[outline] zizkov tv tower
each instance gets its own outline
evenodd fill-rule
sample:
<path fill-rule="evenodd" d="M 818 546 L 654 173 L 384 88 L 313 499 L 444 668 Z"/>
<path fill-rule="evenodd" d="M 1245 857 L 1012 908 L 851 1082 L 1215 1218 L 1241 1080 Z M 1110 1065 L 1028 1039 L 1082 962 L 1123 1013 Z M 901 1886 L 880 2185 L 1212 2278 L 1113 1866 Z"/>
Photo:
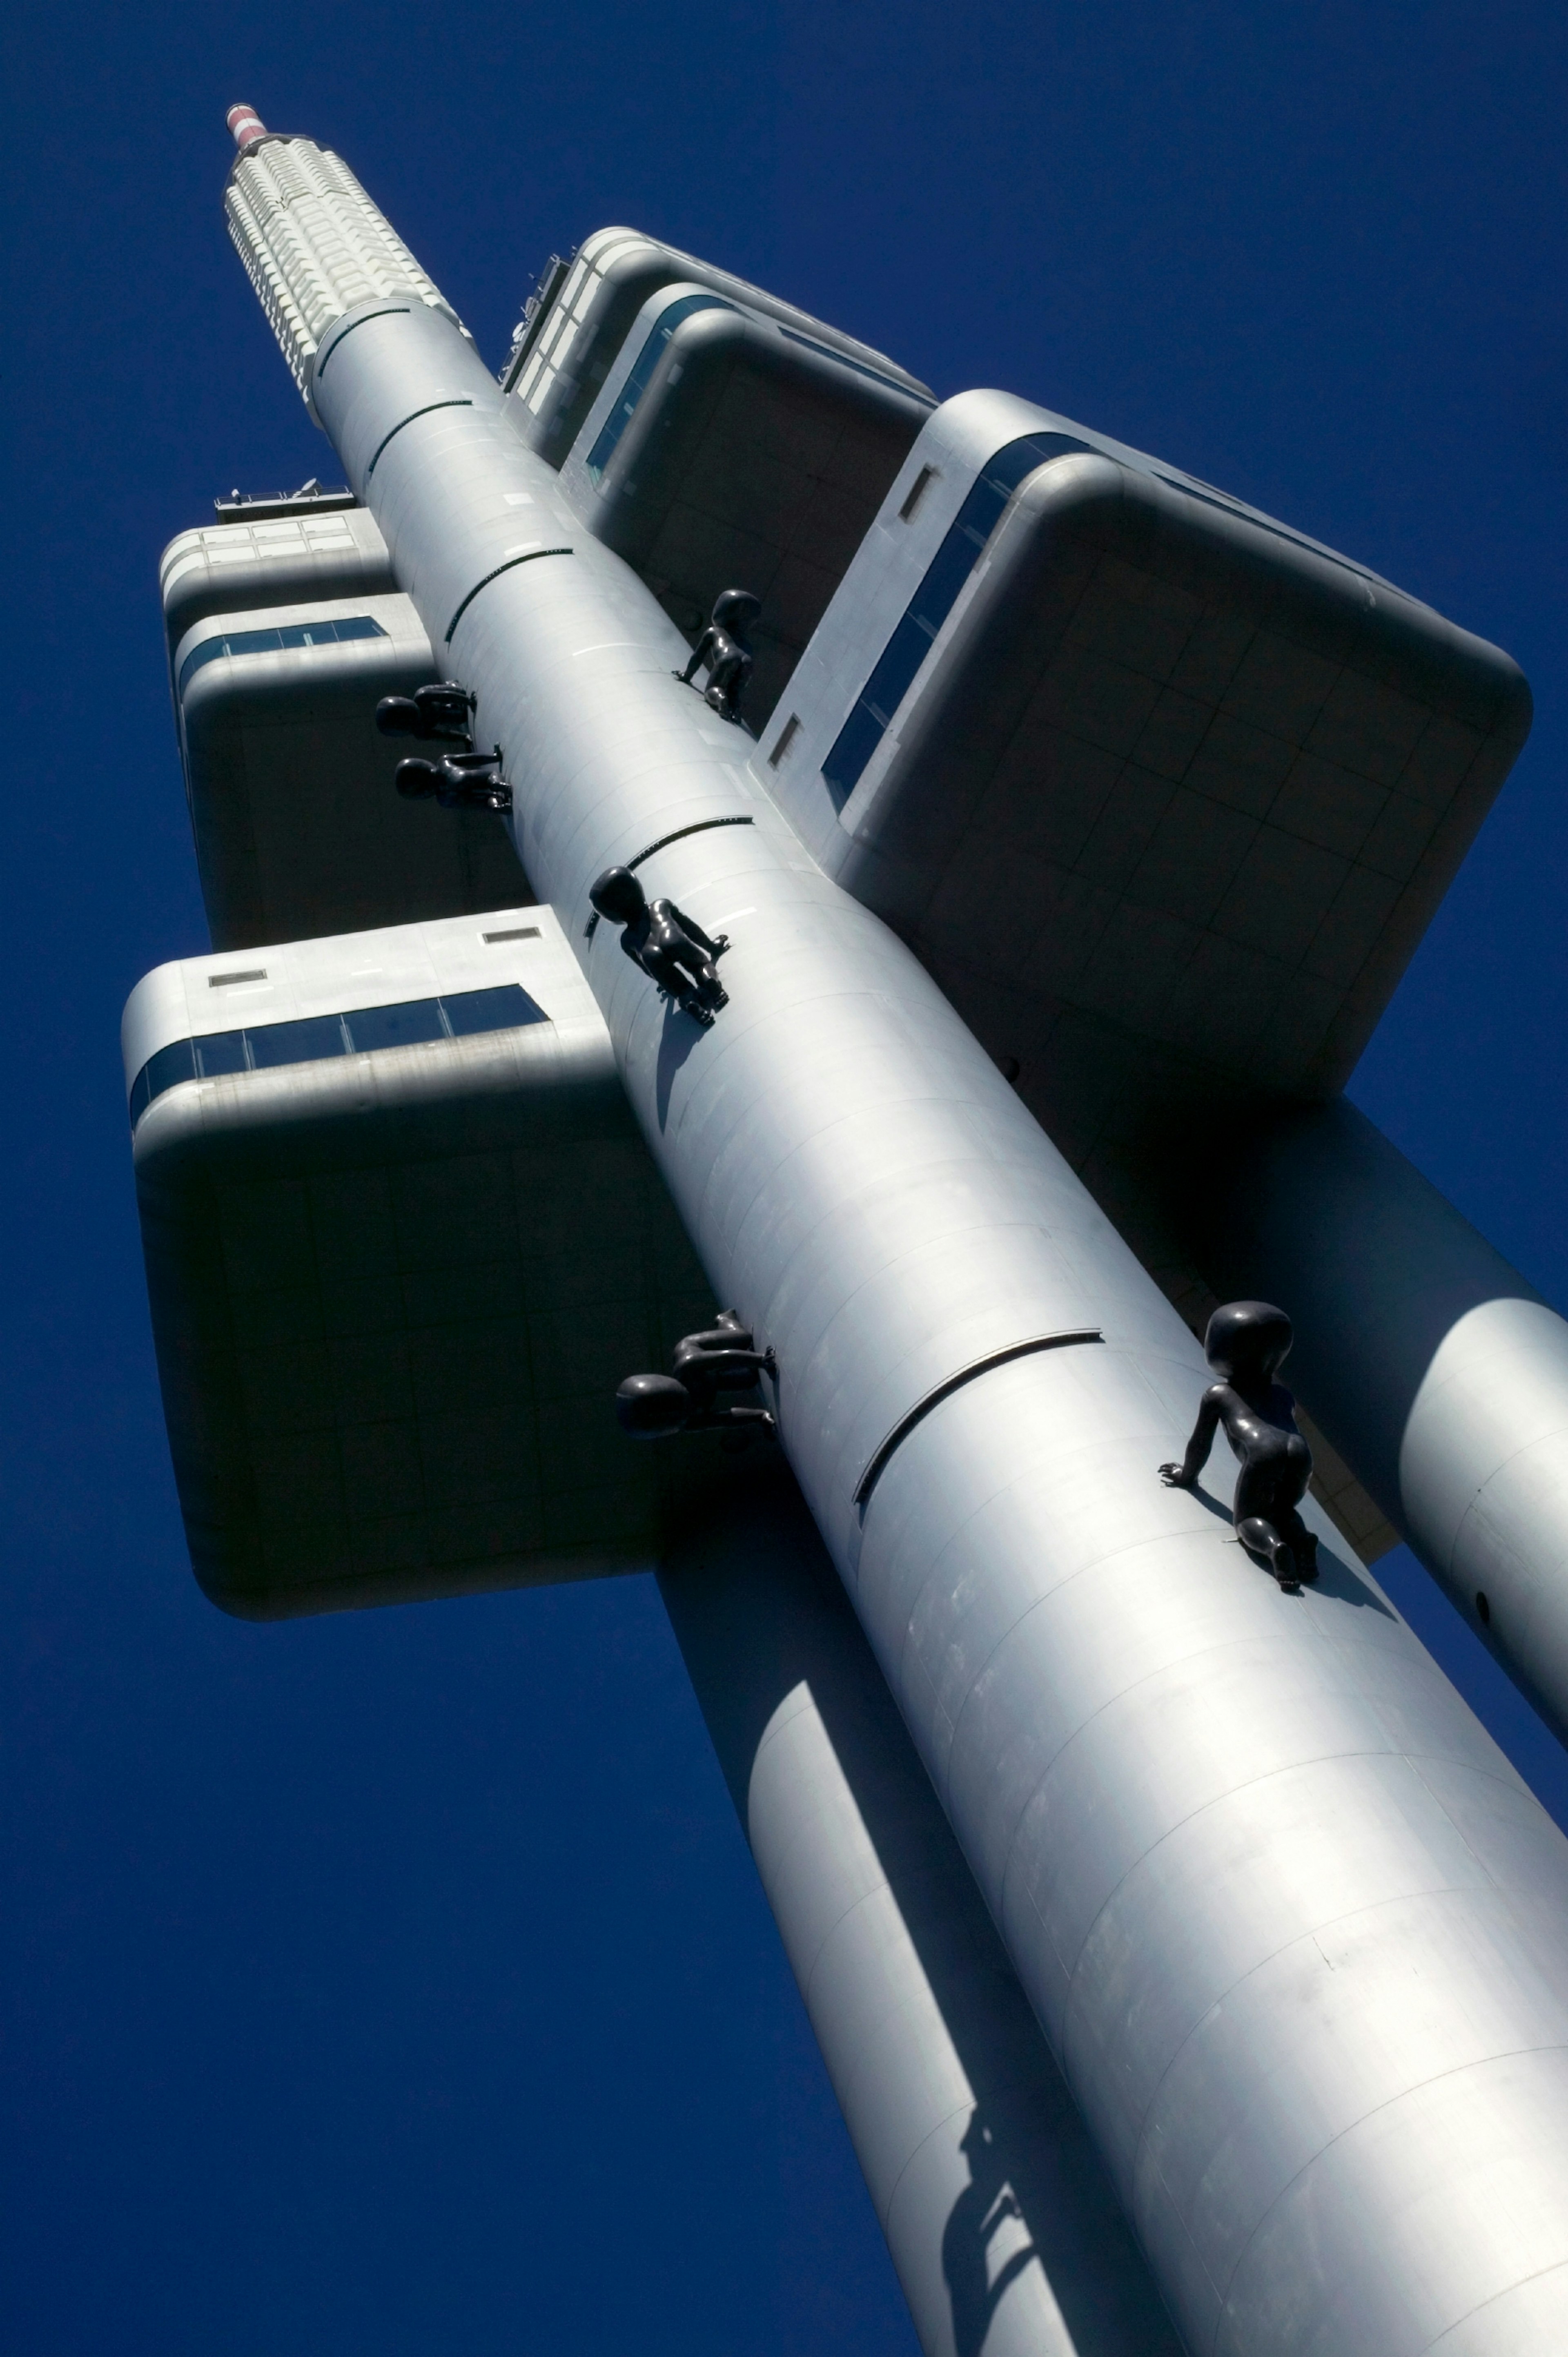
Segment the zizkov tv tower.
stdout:
<path fill-rule="evenodd" d="M 895 362 L 761 291 L 628 229 L 603 230 L 546 272 L 499 377 L 341 161 L 236 109 L 228 228 L 346 490 L 226 500 L 164 560 L 171 679 L 213 952 L 150 974 L 124 1017 L 137 1189 L 170 1442 L 196 1575 L 224 1608 L 261 1618 L 654 1566 L 928 2352 L 1494 2357 L 1568 2348 L 1568 1847 L 1364 1566 L 1402 1536 L 1555 1727 L 1568 1727 L 1568 1327 L 1341 1096 L 1356 1060 L 1527 733 L 1529 694 L 1510 661 L 1337 554 L 1180 471 L 1009 393 L 934 397 Z M 1197 1461 L 1216 1424 L 1242 1460 L 1238 1501 Z"/>

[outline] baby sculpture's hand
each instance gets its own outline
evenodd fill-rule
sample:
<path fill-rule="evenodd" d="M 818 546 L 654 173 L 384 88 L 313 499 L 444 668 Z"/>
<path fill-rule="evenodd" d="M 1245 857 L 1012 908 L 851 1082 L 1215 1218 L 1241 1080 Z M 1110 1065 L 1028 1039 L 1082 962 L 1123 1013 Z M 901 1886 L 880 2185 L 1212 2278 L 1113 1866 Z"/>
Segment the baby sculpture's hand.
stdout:
<path fill-rule="evenodd" d="M 1160 1465 L 1159 1474 L 1163 1483 L 1169 1487 L 1191 1488 L 1195 1485 L 1187 1479 L 1182 1465 L 1172 1462 Z"/>

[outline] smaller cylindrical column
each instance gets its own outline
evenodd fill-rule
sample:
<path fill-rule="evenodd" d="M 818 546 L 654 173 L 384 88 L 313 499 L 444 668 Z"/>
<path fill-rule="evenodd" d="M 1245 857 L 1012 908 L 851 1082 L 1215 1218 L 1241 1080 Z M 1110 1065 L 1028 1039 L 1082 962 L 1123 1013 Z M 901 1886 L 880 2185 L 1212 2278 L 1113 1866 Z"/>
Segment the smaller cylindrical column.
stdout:
<path fill-rule="evenodd" d="M 1218 1292 L 1277 1299 L 1295 1320 L 1296 1340 L 1285 1378 L 1395 1526 L 1554 1730 L 1568 1741 L 1568 1324 L 1359 1111 L 1344 1101 L 1278 1119 L 1229 1161 L 1201 1218 L 1201 1264 Z"/>
<path fill-rule="evenodd" d="M 660 1573 L 666 1605 L 837 2094 L 927 2357 L 1177 2357 L 1178 2344 L 1145 2265 L 794 1484 L 781 1469 L 717 1512 Z"/>

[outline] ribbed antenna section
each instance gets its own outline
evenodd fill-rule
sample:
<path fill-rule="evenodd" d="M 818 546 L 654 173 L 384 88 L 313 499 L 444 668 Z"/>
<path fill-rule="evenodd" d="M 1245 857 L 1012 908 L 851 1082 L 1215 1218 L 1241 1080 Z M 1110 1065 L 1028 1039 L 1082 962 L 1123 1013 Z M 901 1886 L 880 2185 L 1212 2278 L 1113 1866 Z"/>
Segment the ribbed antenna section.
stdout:
<path fill-rule="evenodd" d="M 230 233 L 302 393 L 308 403 L 312 364 L 322 337 L 336 318 L 360 304 L 384 296 L 411 296 L 460 321 L 339 156 L 307 139 L 268 135 L 251 109 L 235 108 L 229 118 L 241 146 L 224 198 Z"/>

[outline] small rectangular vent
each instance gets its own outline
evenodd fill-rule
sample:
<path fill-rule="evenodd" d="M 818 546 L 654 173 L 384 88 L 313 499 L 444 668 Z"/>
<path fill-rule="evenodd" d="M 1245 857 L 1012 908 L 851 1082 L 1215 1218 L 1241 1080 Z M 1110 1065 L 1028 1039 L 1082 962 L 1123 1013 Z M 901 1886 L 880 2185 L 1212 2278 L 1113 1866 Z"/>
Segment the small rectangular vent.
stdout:
<path fill-rule="evenodd" d="M 208 975 L 209 987 L 218 988 L 229 985 L 262 982 L 267 979 L 266 969 L 235 971 Z"/>
<path fill-rule="evenodd" d="M 768 758 L 769 766 L 777 770 L 800 730 L 800 724 L 797 716 L 791 714 Z"/>
<path fill-rule="evenodd" d="M 534 926 L 527 926 L 484 932 L 481 937 L 486 944 L 496 944 L 523 940 L 541 938 L 541 928 Z"/>
<path fill-rule="evenodd" d="M 909 522 L 936 472 L 934 468 L 927 466 L 921 468 L 898 511 L 900 520 Z"/>

